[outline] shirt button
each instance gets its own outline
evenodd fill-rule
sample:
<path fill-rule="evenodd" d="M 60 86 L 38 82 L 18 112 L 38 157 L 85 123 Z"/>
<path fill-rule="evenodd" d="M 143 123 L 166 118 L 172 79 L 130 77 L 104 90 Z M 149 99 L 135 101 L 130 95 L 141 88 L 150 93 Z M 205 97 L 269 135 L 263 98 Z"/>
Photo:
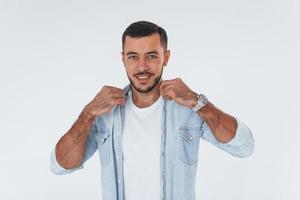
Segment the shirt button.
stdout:
<path fill-rule="evenodd" d="M 118 179 L 118 183 L 122 182 L 120 181 L 122 180 Z"/>

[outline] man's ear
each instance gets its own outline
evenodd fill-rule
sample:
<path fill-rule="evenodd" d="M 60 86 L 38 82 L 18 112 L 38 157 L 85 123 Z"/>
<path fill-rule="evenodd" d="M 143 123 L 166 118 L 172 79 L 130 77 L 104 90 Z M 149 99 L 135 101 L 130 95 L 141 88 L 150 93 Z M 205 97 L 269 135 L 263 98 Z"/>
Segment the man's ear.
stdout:
<path fill-rule="evenodd" d="M 166 66 L 168 63 L 170 56 L 170 52 L 171 54 L 170 50 L 166 50 L 164 53 L 164 59 L 163 66 Z"/>

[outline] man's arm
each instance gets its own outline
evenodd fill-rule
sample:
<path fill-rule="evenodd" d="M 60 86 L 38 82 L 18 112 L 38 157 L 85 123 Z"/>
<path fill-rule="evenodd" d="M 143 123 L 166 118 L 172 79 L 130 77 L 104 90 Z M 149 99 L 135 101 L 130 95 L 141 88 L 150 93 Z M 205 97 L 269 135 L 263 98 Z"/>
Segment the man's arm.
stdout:
<path fill-rule="evenodd" d="M 100 116 L 108 112 L 110 112 L 115 105 L 119 104 L 123 105 L 125 102 L 125 97 L 121 89 L 109 86 L 104 86 L 101 90 L 96 96 L 84 109 L 81 113 L 79 117 L 70 129 L 58 142 L 55 149 L 55 158 L 58 164 L 65 169 L 73 169 L 81 165 L 84 155 L 89 133 L 94 121 L 97 116 Z"/>
<path fill-rule="evenodd" d="M 250 138 L 247 136 L 252 136 L 248 128 L 247 128 L 240 122 L 241 127 L 238 127 L 238 123 L 236 119 L 228 114 L 224 113 L 210 102 L 197 112 L 200 117 L 201 117 L 211 130 L 212 133 L 218 142 L 223 144 L 238 145 L 245 145 L 246 139 L 248 140 Z M 161 97 L 162 96 L 168 99 L 176 101 L 177 103 L 192 109 L 196 104 L 198 100 L 197 94 L 190 89 L 179 77 L 175 79 L 162 81 L 160 88 Z M 240 137 L 235 137 L 237 133 Z M 233 138 L 238 139 L 233 141 Z M 234 143 L 227 143 L 232 141 Z"/>
<path fill-rule="evenodd" d="M 199 116 L 201 116 L 203 119 L 205 121 L 212 131 L 216 139 L 221 143 L 227 143 L 234 138 L 236 133 L 237 127 L 237 123 L 236 119 L 228 114 L 223 112 L 212 104 L 211 102 L 210 102 L 197 112 Z M 197 94 L 196 96 L 195 103 L 191 106 L 196 105 L 197 101 Z"/>
<path fill-rule="evenodd" d="M 66 169 L 72 169 L 77 167 L 80 166 L 84 154 L 86 141 L 87 141 L 88 135 L 91 128 L 95 119 L 95 117 L 90 115 L 85 111 L 84 110 L 71 128 L 58 142 L 55 149 L 56 159 L 59 165 Z"/>

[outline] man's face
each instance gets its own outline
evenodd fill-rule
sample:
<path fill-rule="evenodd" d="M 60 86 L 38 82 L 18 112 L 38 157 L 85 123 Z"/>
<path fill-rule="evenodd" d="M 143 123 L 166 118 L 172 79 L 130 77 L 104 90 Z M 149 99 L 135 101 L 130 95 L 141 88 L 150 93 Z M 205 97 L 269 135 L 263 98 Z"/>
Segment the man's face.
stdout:
<path fill-rule="evenodd" d="M 146 93 L 151 91 L 157 86 L 160 81 L 163 71 L 163 67 L 166 66 L 170 55 L 170 51 L 165 51 L 161 43 L 159 34 L 156 33 L 149 36 L 137 38 L 126 36 L 124 46 L 124 50 L 122 53 L 122 57 L 124 65 L 125 66 L 127 75 L 134 89 L 141 93 Z"/>

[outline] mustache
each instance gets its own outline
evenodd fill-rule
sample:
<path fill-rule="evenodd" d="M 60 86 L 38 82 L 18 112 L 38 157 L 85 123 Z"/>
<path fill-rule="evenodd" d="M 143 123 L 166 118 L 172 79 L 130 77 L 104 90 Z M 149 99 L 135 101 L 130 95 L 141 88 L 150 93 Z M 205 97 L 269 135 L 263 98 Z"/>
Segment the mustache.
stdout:
<path fill-rule="evenodd" d="M 145 71 L 143 72 L 139 72 L 135 74 L 134 75 L 134 76 L 143 75 L 154 75 L 152 73 Z"/>

